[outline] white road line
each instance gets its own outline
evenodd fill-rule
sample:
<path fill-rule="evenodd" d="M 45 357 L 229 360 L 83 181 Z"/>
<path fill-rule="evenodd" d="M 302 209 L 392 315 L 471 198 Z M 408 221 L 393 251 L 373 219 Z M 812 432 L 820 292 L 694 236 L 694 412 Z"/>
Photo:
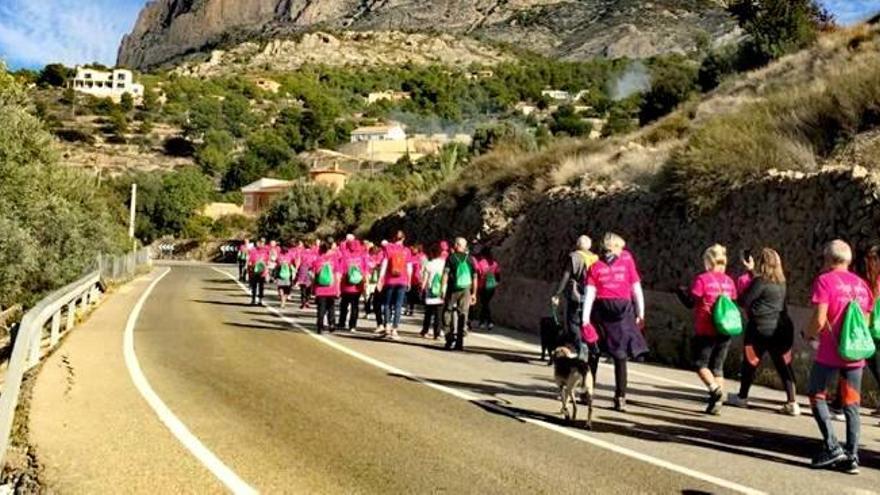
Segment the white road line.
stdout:
<path fill-rule="evenodd" d="M 481 333 L 471 332 L 469 335 L 503 344 L 534 352 L 540 352 L 540 346 L 522 343 L 509 338 L 483 334 Z M 705 387 L 701 387 L 688 383 L 666 378 L 635 370 L 634 371 L 631 366 L 628 372 L 629 375 L 638 376 L 658 382 L 666 383 L 689 389 L 705 392 Z M 599 365 L 609 369 L 613 369 L 613 365 L 602 363 Z"/>
<path fill-rule="evenodd" d="M 765 492 L 688 468 L 665 460 L 586 435 L 582 433 L 544 421 L 520 415 L 513 411 L 497 404 L 485 401 L 479 397 L 463 391 L 436 383 L 358 352 L 322 335 L 318 335 L 284 314 L 274 307 L 264 306 L 265 309 L 274 314 L 291 326 L 302 331 L 311 337 L 335 349 L 361 361 L 393 374 L 402 376 L 436 390 L 460 399 L 478 404 L 482 407 L 487 407 L 519 420 L 622 455 L 739 493 L 750 495 L 765 495 Z M 250 293 L 249 289 L 237 279 L 237 277 L 224 270 L 213 267 L 211 268 L 236 282 L 245 293 Z"/>
<path fill-rule="evenodd" d="M 184 446 L 195 457 L 233 493 L 243 495 L 258 494 L 257 490 L 250 486 L 226 465 L 199 440 L 186 426 L 167 406 L 152 388 L 142 371 L 135 352 L 134 343 L 134 329 L 143 306 L 155 287 L 172 269 L 168 268 L 151 283 L 137 302 L 129 316 L 124 332 L 123 351 L 125 362 L 132 380 L 139 392 L 158 416 L 160 420 Z"/>

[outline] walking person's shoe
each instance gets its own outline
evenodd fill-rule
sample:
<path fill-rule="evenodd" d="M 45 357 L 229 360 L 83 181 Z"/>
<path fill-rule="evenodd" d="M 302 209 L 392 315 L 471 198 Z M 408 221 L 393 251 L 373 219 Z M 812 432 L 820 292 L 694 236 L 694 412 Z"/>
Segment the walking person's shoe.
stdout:
<path fill-rule="evenodd" d="M 845 415 L 841 409 L 829 408 L 830 416 L 833 421 L 842 422 L 846 421 Z"/>
<path fill-rule="evenodd" d="M 707 414 L 715 415 L 719 415 L 722 407 L 723 407 L 723 392 L 720 387 L 716 387 L 716 388 L 710 391 L 709 394 L 706 411 Z"/>
<path fill-rule="evenodd" d="M 847 459 L 847 455 L 842 448 L 838 446 L 831 450 L 824 449 L 812 459 L 811 467 L 815 469 L 824 469 L 846 460 Z"/>
<path fill-rule="evenodd" d="M 375 336 L 383 337 L 387 334 L 387 330 L 384 327 L 380 326 L 373 332 Z"/>
<path fill-rule="evenodd" d="M 731 392 L 727 396 L 726 404 L 734 407 L 743 408 L 748 408 L 749 404 L 748 398 L 741 398 L 737 393 Z"/>
<path fill-rule="evenodd" d="M 626 413 L 627 409 L 626 398 L 624 397 L 614 397 L 614 410 L 619 412 Z"/>
<path fill-rule="evenodd" d="M 489 323 L 487 326 L 487 331 L 490 331 L 494 329 L 494 325 L 493 323 Z"/>
<path fill-rule="evenodd" d="M 397 331 L 397 329 L 392 329 L 389 336 L 391 340 L 395 340 L 396 341 L 400 340 L 400 337 Z"/>
<path fill-rule="evenodd" d="M 801 411 L 800 406 L 797 402 L 791 402 L 784 404 L 780 410 L 780 413 L 790 416 L 796 417 L 801 415 Z"/>
<path fill-rule="evenodd" d="M 846 458 L 834 465 L 834 469 L 846 474 L 857 475 L 860 473 L 858 459 L 850 454 L 846 454 Z"/>

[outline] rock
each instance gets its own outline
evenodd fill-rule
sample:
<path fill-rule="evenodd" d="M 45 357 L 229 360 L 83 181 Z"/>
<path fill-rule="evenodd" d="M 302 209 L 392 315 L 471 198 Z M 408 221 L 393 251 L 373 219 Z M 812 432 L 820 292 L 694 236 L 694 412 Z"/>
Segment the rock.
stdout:
<path fill-rule="evenodd" d="M 737 31 L 736 23 L 720 6 L 707 2 L 672 0 L 644 3 L 634 0 L 616 0 L 614 15 L 608 15 L 602 2 L 565 2 L 541 0 L 520 0 L 494 3 L 489 9 L 486 0 L 461 0 L 454 2 L 395 0 L 368 2 L 355 0 L 154 0 L 144 7 L 132 32 L 124 37 L 119 50 L 118 64 L 142 70 L 177 61 L 186 54 L 205 50 L 220 43 L 234 45 L 255 39 L 284 38 L 317 26 L 356 31 L 425 31 L 468 35 L 513 45 L 547 55 L 575 59 L 591 58 L 600 55 L 637 58 L 672 52 L 686 52 L 695 49 L 695 32 L 707 32 L 712 40 L 729 37 Z M 325 35 L 326 42 L 332 42 L 332 38 Z"/>

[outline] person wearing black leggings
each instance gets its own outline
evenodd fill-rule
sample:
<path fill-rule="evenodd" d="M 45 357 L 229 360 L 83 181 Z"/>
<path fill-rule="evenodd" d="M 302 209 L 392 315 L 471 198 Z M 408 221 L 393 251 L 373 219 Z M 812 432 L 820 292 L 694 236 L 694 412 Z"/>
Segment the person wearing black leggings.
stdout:
<path fill-rule="evenodd" d="M 747 254 L 742 261 L 751 274 L 741 281 L 739 303 L 745 311 L 748 320 L 746 326 L 740 391 L 736 394 L 730 392 L 727 403 L 734 406 L 747 407 L 749 391 L 763 356 L 768 353 L 786 391 L 787 399 L 781 410 L 782 413 L 794 416 L 800 416 L 800 408 L 796 400 L 796 388 L 793 371 L 791 366 L 794 329 L 786 308 L 786 281 L 780 256 L 775 250 L 763 247 L 755 261 Z"/>

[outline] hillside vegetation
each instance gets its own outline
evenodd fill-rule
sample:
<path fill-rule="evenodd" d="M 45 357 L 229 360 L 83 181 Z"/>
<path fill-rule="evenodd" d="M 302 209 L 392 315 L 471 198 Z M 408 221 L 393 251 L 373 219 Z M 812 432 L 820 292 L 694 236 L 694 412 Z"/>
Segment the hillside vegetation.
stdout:
<path fill-rule="evenodd" d="M 0 64 L 0 136 L 0 248 L 0 306 L 4 307 L 18 303 L 31 304 L 48 291 L 65 284 L 92 268 L 99 253 L 114 253 L 130 245 L 123 229 L 112 213 L 116 209 L 96 193 L 96 183 L 81 171 L 61 166 L 52 144 L 52 137 L 40 121 L 28 112 L 29 103 L 23 88 L 7 73 L 4 66 Z"/>
<path fill-rule="evenodd" d="M 676 111 L 640 131 L 601 143 L 563 142 L 528 156 L 502 149 L 482 157 L 446 190 L 453 194 L 469 189 L 500 190 L 515 182 L 526 180 L 538 191 L 561 185 L 609 183 L 650 189 L 667 197 L 670 205 L 679 204 L 697 212 L 712 208 L 722 193 L 764 176 L 770 170 L 815 171 L 824 166 L 859 166 L 878 168 L 880 156 L 868 152 L 877 140 L 872 132 L 880 125 L 880 24 L 867 24 L 826 34 L 814 47 L 785 57 L 766 67 L 726 82 L 704 98 L 685 102 Z"/>

